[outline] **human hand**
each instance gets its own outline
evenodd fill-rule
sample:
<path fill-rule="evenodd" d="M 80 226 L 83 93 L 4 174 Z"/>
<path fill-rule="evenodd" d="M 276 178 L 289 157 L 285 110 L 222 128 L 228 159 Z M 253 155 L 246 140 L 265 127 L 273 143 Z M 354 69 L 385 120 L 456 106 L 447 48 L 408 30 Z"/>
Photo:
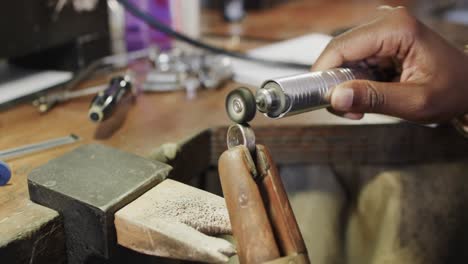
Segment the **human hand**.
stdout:
<path fill-rule="evenodd" d="M 460 50 L 456 48 L 416 19 L 404 8 L 400 7 L 394 8 L 388 8 L 378 11 L 382 14 L 370 23 L 357 27 L 334 38 L 325 49 L 312 68 L 315 71 L 338 67 L 348 62 L 364 61 L 369 64 L 376 64 L 383 60 L 393 59 L 401 68 L 401 74 L 396 82 L 378 82 L 366 80 L 355 80 L 342 83 L 331 90 L 329 97 L 331 104 L 330 112 L 352 119 L 361 119 L 365 113 L 379 113 L 402 118 L 408 120 L 423 123 L 446 121 L 458 116 L 468 113 L 468 57 Z"/>

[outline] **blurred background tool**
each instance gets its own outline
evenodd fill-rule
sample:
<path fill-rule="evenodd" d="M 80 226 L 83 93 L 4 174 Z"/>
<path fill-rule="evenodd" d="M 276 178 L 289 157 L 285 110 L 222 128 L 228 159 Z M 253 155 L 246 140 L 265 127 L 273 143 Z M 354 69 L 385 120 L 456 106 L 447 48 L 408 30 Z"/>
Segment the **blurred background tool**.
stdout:
<path fill-rule="evenodd" d="M 159 53 L 153 61 L 154 68 L 147 73 L 143 87 L 143 91 L 162 92 L 186 89 L 190 93 L 190 86 L 193 82 L 193 78 L 197 80 L 197 84 L 195 88 L 201 87 L 209 89 L 214 89 L 219 87 L 232 78 L 232 70 L 231 61 L 229 57 L 223 55 L 208 53 L 198 49 L 193 49 L 188 52 L 183 51 L 179 49 L 171 49 L 173 50 Z"/>
<path fill-rule="evenodd" d="M 51 105 L 54 104 L 64 102 L 72 99 L 86 96 L 98 93 L 104 90 L 108 86 L 104 85 L 98 85 L 100 86 L 90 87 L 85 89 L 74 91 L 65 90 L 53 93 L 47 94 L 33 101 L 33 105 L 37 107 L 40 112 L 45 112 L 49 110 Z"/>
<path fill-rule="evenodd" d="M 84 90 L 71 93 L 70 91 L 76 89 L 79 84 L 101 69 L 107 67 L 113 70 L 120 67 L 126 67 L 132 62 L 137 60 L 155 57 L 158 52 L 156 47 L 153 46 L 145 49 L 133 51 L 126 53 L 107 56 L 94 61 L 84 68 L 75 74 L 73 78 L 58 91 L 45 94 L 40 96 L 32 102 L 38 108 L 39 112 L 44 113 L 50 110 L 58 103 L 66 101 L 70 99 L 95 93 L 100 92 L 97 87 L 95 92 L 91 89 L 84 91 Z"/>
<path fill-rule="evenodd" d="M 245 14 L 244 1 L 242 0 L 224 0 L 223 2 L 222 0 L 223 6 L 223 16 L 226 21 L 231 22 L 237 22 L 241 21 L 244 17 L 246 13 Z"/>
<path fill-rule="evenodd" d="M 303 264 L 309 264 L 309 260 L 306 247 L 283 184 L 276 167 L 267 148 L 262 145 L 255 145 L 255 134 L 249 126 L 236 124 L 229 128 L 227 134 L 227 144 L 229 149 L 222 154 L 219 160 L 218 166 L 223 193 L 226 201 L 232 228 L 233 235 L 237 243 L 237 251 L 240 263 L 277 263 L 286 264 L 290 263 Z"/>
<path fill-rule="evenodd" d="M 45 150 L 49 149 L 68 144 L 74 143 L 80 140 L 80 138 L 74 134 L 70 134 L 69 136 L 53 139 L 33 144 L 26 145 L 14 148 L 4 150 L 0 151 L 0 160 L 5 160 L 17 157 L 28 154 Z"/>
<path fill-rule="evenodd" d="M 112 78 L 108 87 L 104 90 L 98 93 L 93 99 L 90 106 L 88 114 L 91 121 L 96 122 L 101 122 L 109 117 L 113 112 L 121 100 L 124 96 L 132 94 L 132 83 L 130 79 L 130 76 L 126 75 L 127 76 L 119 76 Z"/>
<path fill-rule="evenodd" d="M 11 177 L 11 171 L 10 167 L 6 163 L 1 160 L 0 161 L 0 186 L 6 185 L 7 184 Z"/>

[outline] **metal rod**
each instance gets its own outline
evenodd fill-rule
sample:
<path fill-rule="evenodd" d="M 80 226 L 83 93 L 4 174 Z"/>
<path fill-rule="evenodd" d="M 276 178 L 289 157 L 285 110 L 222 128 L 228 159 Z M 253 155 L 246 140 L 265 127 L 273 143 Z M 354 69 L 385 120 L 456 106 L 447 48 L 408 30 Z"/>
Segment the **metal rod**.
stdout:
<path fill-rule="evenodd" d="M 53 139 L 37 143 L 22 146 L 1 151 L 0 152 L 0 160 L 5 160 L 13 158 L 32 153 L 40 151 L 49 149 L 63 145 L 70 144 L 74 143 L 80 140 L 80 138 L 74 134 L 70 134 L 69 136 Z"/>

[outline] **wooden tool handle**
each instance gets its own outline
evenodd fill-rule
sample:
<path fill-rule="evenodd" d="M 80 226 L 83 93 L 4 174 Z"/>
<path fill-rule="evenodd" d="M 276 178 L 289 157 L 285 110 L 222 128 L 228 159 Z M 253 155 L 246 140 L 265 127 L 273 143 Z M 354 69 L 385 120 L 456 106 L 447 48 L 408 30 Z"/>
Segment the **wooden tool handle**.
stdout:
<path fill-rule="evenodd" d="M 225 151 L 221 156 L 219 160 L 219 173 L 223 192 L 229 213 L 233 234 L 237 242 L 237 251 L 239 258 L 241 264 L 257 264 L 276 259 L 280 257 L 279 251 L 273 233 L 258 187 L 252 176 L 252 172 L 256 171 L 255 166 L 249 153 L 246 147 L 242 146 L 238 146 Z"/>
<path fill-rule="evenodd" d="M 307 250 L 299 228 L 282 181 L 279 175 L 278 170 L 267 148 L 261 145 L 257 145 L 257 162 L 256 166 L 260 179 L 259 185 L 261 194 L 264 199 L 265 207 L 279 245 L 282 256 L 288 256 L 296 254 L 303 254 L 307 256 Z"/>

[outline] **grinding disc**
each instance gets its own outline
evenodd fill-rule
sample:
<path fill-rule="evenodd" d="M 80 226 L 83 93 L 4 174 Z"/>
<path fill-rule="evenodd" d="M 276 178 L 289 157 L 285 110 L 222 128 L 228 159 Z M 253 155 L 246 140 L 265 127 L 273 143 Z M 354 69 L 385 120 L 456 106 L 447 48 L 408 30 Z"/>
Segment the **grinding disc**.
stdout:
<path fill-rule="evenodd" d="M 256 110 L 256 106 L 255 97 L 249 89 L 244 87 L 240 87 L 232 91 L 227 95 L 226 100 L 226 110 L 228 115 L 230 119 L 236 123 L 241 124 L 245 124 L 251 121 L 255 116 Z"/>

